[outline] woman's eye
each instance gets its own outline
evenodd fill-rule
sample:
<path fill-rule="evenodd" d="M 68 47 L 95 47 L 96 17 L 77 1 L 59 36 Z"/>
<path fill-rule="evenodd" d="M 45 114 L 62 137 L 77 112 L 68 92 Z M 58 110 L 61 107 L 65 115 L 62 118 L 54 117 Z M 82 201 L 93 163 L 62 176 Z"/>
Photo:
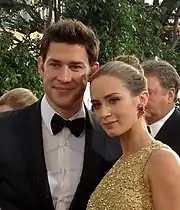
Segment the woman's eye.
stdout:
<path fill-rule="evenodd" d="M 113 98 L 108 101 L 113 104 L 115 104 L 118 100 L 119 102 L 119 98 Z"/>
<path fill-rule="evenodd" d="M 93 111 L 94 110 L 100 109 L 100 104 L 92 104 Z"/>

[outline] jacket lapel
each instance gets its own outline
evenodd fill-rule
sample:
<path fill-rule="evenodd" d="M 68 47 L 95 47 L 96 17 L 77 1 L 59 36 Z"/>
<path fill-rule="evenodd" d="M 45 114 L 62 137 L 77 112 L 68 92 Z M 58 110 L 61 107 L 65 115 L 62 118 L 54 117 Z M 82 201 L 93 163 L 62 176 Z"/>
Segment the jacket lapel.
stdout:
<path fill-rule="evenodd" d="M 171 116 L 167 120 L 159 131 L 155 137 L 155 139 L 160 140 L 164 143 L 170 145 L 171 145 L 173 137 L 174 138 L 178 138 L 175 133 L 176 128 L 175 130 L 176 123 L 177 124 L 179 123 L 175 121 L 178 121 L 180 117 L 180 114 L 178 110 L 176 108 L 175 110 Z"/>
<path fill-rule="evenodd" d="M 40 108 L 40 101 L 38 101 L 38 102 L 29 107 L 25 108 L 26 110 L 22 111 L 20 116 L 19 117 L 19 124 L 16 124 L 19 131 L 20 136 L 19 141 L 25 162 L 27 164 L 28 174 L 30 180 L 34 190 L 34 192 L 40 205 L 46 207 L 43 209 L 53 209 L 52 199 L 51 197 L 47 174 L 47 171 L 45 163 L 44 154 L 42 135 L 41 115 Z M 23 128 L 23 130 L 20 129 Z"/>
<path fill-rule="evenodd" d="M 180 133 L 178 125 L 180 124 L 180 112 L 177 108 L 172 115 L 170 117 L 165 123 L 156 136 L 155 139 L 159 140 L 171 147 L 180 157 L 180 146 L 179 141 L 180 137 Z"/>
<path fill-rule="evenodd" d="M 82 172 L 80 179 L 80 181 L 75 194 L 69 210 L 72 210 L 77 209 L 81 210 L 84 208 L 82 207 L 84 204 L 84 200 L 88 200 L 88 198 L 86 198 L 89 194 L 89 184 L 91 185 L 93 184 L 91 181 L 92 175 L 91 177 L 92 170 L 94 174 L 95 173 L 97 168 L 96 165 L 98 160 L 96 158 L 96 154 L 94 154 L 94 153 L 91 146 L 91 141 L 93 137 L 93 133 L 94 123 L 92 120 L 91 116 L 87 110 L 86 111 L 86 118 L 85 137 L 85 143 L 84 160 Z M 93 164 L 94 161 L 94 166 Z"/>

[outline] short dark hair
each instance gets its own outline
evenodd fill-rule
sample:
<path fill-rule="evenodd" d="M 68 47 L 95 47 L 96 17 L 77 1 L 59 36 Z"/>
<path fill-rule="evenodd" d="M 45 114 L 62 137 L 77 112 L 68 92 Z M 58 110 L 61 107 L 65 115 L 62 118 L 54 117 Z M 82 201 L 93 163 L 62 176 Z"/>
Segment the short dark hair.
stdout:
<path fill-rule="evenodd" d="M 147 60 L 142 63 L 142 67 L 144 70 L 144 74 L 146 77 L 150 76 L 157 77 L 160 83 L 161 87 L 167 90 L 171 88 L 174 88 L 175 90 L 175 102 L 177 99 L 177 97 L 180 86 L 180 78 L 175 68 L 170 64 L 166 61 L 162 60 L 158 61 L 154 60 Z"/>
<path fill-rule="evenodd" d="M 98 39 L 92 29 L 86 26 L 81 22 L 76 20 L 68 19 L 61 19 L 59 22 L 51 24 L 45 31 L 42 40 L 41 39 L 40 54 L 44 60 L 42 61 L 45 61 L 49 47 L 50 43 L 52 42 L 74 44 L 78 44 L 84 46 L 87 52 L 89 58 L 89 62 L 91 66 L 92 65 L 98 60 L 99 54 L 99 45 L 100 43 Z"/>

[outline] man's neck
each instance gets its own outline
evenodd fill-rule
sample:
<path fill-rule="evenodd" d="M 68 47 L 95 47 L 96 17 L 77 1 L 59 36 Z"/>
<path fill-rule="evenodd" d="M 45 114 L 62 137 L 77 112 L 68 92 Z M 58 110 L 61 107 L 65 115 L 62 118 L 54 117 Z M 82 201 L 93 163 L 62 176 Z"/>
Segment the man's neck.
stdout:
<path fill-rule="evenodd" d="M 172 113 L 175 108 L 175 105 L 171 105 L 173 106 L 169 106 L 169 108 L 165 110 L 164 111 L 163 113 L 165 114 L 162 114 L 159 118 L 155 117 L 157 118 L 154 118 L 150 119 L 152 118 L 148 119 L 147 117 L 146 121 L 148 125 L 151 125 L 160 121 L 164 119 L 164 117 L 165 119 L 168 114 L 169 116 L 169 112 L 171 116 L 171 111 Z"/>
<path fill-rule="evenodd" d="M 80 111 L 83 105 L 83 100 L 79 100 L 74 104 L 70 106 L 64 107 L 59 107 L 53 104 L 48 98 L 47 96 L 46 98 L 49 104 L 62 118 L 67 119 L 68 119 L 74 116 L 74 115 Z"/>

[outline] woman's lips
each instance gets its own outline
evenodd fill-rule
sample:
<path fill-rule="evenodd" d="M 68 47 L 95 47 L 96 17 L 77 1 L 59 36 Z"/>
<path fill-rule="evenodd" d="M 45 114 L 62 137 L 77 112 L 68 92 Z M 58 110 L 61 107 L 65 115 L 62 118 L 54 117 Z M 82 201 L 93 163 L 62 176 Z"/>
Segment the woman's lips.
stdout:
<path fill-rule="evenodd" d="M 117 121 L 112 121 L 104 123 L 101 124 L 104 126 L 104 127 L 109 129 L 113 127 L 113 125 L 118 121 L 116 120 Z"/>

